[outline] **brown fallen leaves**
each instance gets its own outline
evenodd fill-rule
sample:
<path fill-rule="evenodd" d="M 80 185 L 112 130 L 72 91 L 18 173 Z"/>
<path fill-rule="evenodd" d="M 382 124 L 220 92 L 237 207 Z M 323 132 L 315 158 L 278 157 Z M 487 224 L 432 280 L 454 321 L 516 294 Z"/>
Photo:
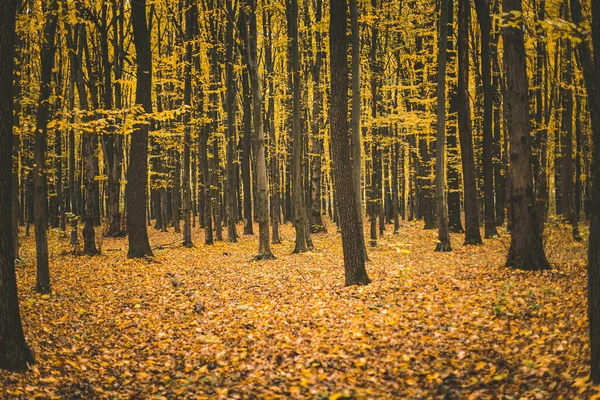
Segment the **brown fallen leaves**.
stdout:
<path fill-rule="evenodd" d="M 25 238 L 23 252 L 25 264 L 18 267 L 21 307 L 27 339 L 38 361 L 25 375 L 0 372 L 0 396 L 4 398 L 130 398 L 389 398 L 588 398 L 598 392 L 586 382 L 589 347 L 586 313 L 585 244 L 572 242 L 568 228 L 555 224 L 548 228 L 547 251 L 555 269 L 541 273 L 521 272 L 503 268 L 509 237 L 486 241 L 484 246 L 462 246 L 462 235 L 453 236 L 453 253 L 435 253 L 436 231 L 423 231 L 420 223 L 404 223 L 398 236 L 388 233 L 370 253 L 369 274 L 374 283 L 366 287 L 344 287 L 339 233 L 314 236 L 316 251 L 292 256 L 293 230 L 283 227 L 283 244 L 273 246 L 277 261 L 251 261 L 256 248 L 256 237 L 242 237 L 238 244 L 218 243 L 210 247 L 202 245 L 202 231 L 195 230 L 195 249 L 167 245 L 180 240 L 171 233 L 150 232 L 156 256 L 153 260 L 126 260 L 127 239 L 104 239 L 104 255 L 93 257 L 62 255 L 69 241 L 54 232 L 50 234 L 53 294 L 44 297 L 33 293 L 35 278 L 33 238 Z"/>

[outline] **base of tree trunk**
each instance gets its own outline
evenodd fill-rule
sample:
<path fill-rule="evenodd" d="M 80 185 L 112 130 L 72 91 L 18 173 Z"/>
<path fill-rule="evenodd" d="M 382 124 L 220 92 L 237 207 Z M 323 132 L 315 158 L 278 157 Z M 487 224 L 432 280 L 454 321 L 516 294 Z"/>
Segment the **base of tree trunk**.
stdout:
<path fill-rule="evenodd" d="M 253 261 L 259 261 L 274 260 L 277 258 L 271 253 L 265 253 L 261 254 L 258 254 L 253 257 Z"/>
<path fill-rule="evenodd" d="M 323 233 L 327 233 L 327 230 L 325 226 L 321 224 L 321 225 L 312 224 L 310 228 L 310 233 L 315 234 Z"/>
<path fill-rule="evenodd" d="M 581 236 L 578 228 L 573 228 L 573 240 L 577 242 L 579 242 L 583 241 L 583 240 L 582 236 Z"/>
<path fill-rule="evenodd" d="M 53 291 L 51 291 L 51 286 L 48 284 L 42 284 L 38 282 L 36 285 L 35 290 L 37 293 L 42 294 L 49 294 Z"/>
<path fill-rule="evenodd" d="M 16 339 L 12 337 L 4 337 L 0 343 L 0 369 L 7 370 L 13 372 L 23 372 L 27 370 L 28 366 L 35 363 L 34 358 L 24 339 Z"/>
<path fill-rule="evenodd" d="M 345 286 L 355 286 L 353 285 L 365 286 L 371 283 L 371 281 L 365 271 L 364 273 L 359 276 L 355 277 L 347 277 L 346 281 L 345 282 Z"/>
<path fill-rule="evenodd" d="M 480 237 L 466 237 L 465 240 L 464 245 L 482 245 L 483 243 L 483 242 Z"/>
<path fill-rule="evenodd" d="M 488 239 L 493 238 L 498 238 L 499 236 L 498 232 L 495 226 L 491 226 L 491 227 L 486 226 L 485 229 L 484 238 Z"/>
<path fill-rule="evenodd" d="M 533 254 L 533 252 L 529 252 L 525 255 L 522 258 L 515 254 L 511 254 L 510 249 L 509 251 L 508 260 L 507 258 L 506 266 L 511 268 L 516 269 L 531 271 L 536 271 L 547 270 L 551 268 L 544 254 Z"/>
<path fill-rule="evenodd" d="M 439 242 L 436 247 L 435 251 L 438 252 L 450 252 L 452 251 L 450 243 L 445 243 Z"/>

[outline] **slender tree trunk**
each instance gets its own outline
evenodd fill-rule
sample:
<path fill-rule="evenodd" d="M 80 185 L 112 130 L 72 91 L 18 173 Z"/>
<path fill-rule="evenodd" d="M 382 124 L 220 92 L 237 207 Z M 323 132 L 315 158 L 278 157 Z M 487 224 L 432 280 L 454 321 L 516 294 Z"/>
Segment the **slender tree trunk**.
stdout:
<path fill-rule="evenodd" d="M 590 52 L 586 42 L 582 41 L 578 46 L 585 75 L 590 110 L 592 115 L 593 147 L 592 180 L 590 234 L 588 248 L 588 315 L 590 323 L 591 363 L 590 379 L 596 384 L 600 383 L 600 115 L 599 102 L 600 79 L 598 75 L 600 68 L 600 0 L 592 0 L 592 22 L 593 56 L 594 64 L 591 63 Z M 574 2 L 579 4 L 579 0 L 571 0 L 572 10 Z M 581 18 L 576 18 L 573 10 L 574 21 L 579 22 Z M 579 17 L 581 16 L 581 6 L 579 5 Z"/>
<path fill-rule="evenodd" d="M 193 25 L 196 18 L 196 7 L 191 0 L 186 0 L 185 23 L 185 36 L 186 41 L 185 45 L 184 70 L 184 105 L 188 108 L 183 118 L 184 128 L 184 153 L 183 157 L 184 161 L 183 170 L 183 217 L 184 221 L 183 238 L 183 246 L 188 247 L 193 247 L 191 228 L 191 211 L 192 206 L 191 197 L 191 176 L 190 154 L 191 150 L 191 129 L 190 122 L 192 81 L 191 77 L 192 61 L 192 53 Z"/>
<path fill-rule="evenodd" d="M 465 220 L 465 244 L 482 244 L 479 226 L 479 212 L 477 194 L 476 178 L 471 127 L 469 91 L 469 79 L 468 26 L 470 19 L 470 6 L 467 0 L 458 0 L 459 15 L 458 40 L 458 101 L 459 105 L 458 116 L 463 173 Z M 490 160 L 489 170 L 493 173 L 493 167 Z M 491 115 L 486 115 L 487 117 L 491 120 Z"/>
<path fill-rule="evenodd" d="M 331 138 L 335 191 L 338 195 L 337 200 L 338 213 L 343 247 L 346 286 L 355 285 L 365 285 L 370 282 L 364 264 L 364 234 L 359 230 L 360 226 L 358 218 L 356 198 L 354 191 L 353 178 L 352 142 L 348 127 L 348 73 L 346 28 L 347 22 L 347 9 L 346 0 L 332 0 L 330 7 L 330 40 L 331 102 L 330 108 L 331 130 Z"/>
<path fill-rule="evenodd" d="M 459 187 L 459 174 L 458 170 L 459 160 L 457 145 L 457 115 L 459 105 L 455 63 L 456 63 L 456 52 L 453 29 L 454 0 L 449 0 L 448 3 L 449 10 L 447 62 L 449 66 L 448 73 L 448 83 L 449 101 L 447 135 L 448 161 L 447 171 L 448 191 L 448 206 L 449 228 L 451 232 L 459 233 L 464 231 L 461 219 L 461 197 Z M 459 25 L 463 24 L 463 21 L 459 19 Z"/>
<path fill-rule="evenodd" d="M 127 227 L 129 242 L 128 258 L 140 258 L 153 255 L 148 238 L 146 222 L 147 185 L 148 177 L 148 164 L 147 160 L 148 144 L 148 124 L 135 124 L 131 138 L 129 164 L 127 171 L 126 197 L 127 201 Z M 150 33 L 147 26 L 146 17 L 146 0 L 131 0 L 131 18 L 133 29 L 133 35 L 137 58 L 137 70 L 136 103 L 142 106 L 145 113 L 152 113 L 152 100 L 151 96 L 152 84 L 152 66 L 150 42 Z"/>
<path fill-rule="evenodd" d="M 561 91 L 562 106 L 561 131 L 560 136 L 562 140 L 561 151 L 561 171 L 562 185 L 563 211 L 572 226 L 573 239 L 580 242 L 582 239 L 579 233 L 578 218 L 576 211 L 575 200 L 573 170 L 573 109 L 574 107 L 572 86 L 573 81 L 572 49 L 570 40 L 565 40 L 564 47 L 563 58 L 564 64 Z"/>
<path fill-rule="evenodd" d="M 254 129 L 255 133 L 254 144 L 255 172 L 257 184 L 257 195 L 259 231 L 259 248 L 256 258 L 262 260 L 275 258 L 270 249 L 269 218 L 269 193 L 268 176 L 265 152 L 265 139 L 263 127 L 263 109 L 262 92 L 258 69 L 257 33 L 256 12 L 256 4 L 255 0 L 249 0 L 250 12 L 248 16 L 249 29 L 246 32 L 245 45 L 249 70 L 252 93 L 253 115 Z"/>
<path fill-rule="evenodd" d="M 364 235 L 363 208 L 361 194 L 361 156 L 362 152 L 361 135 L 361 101 L 360 68 L 360 36 L 358 20 L 358 13 L 357 0 L 349 0 L 351 33 L 351 72 L 352 80 L 351 119 L 352 141 L 353 178 L 354 190 L 356 198 L 358 220 L 360 225 L 359 230 Z M 364 251 L 364 260 L 368 261 L 367 249 L 365 244 Z"/>
<path fill-rule="evenodd" d="M 47 145 L 46 141 L 49 112 L 49 99 L 51 92 L 51 77 L 54 66 L 55 42 L 55 34 L 57 26 L 57 17 L 58 5 L 56 0 L 52 0 L 47 12 L 44 30 L 44 40 L 41 51 L 41 76 L 40 93 L 38 103 L 35 139 L 33 177 L 34 195 L 34 221 L 36 248 L 37 274 L 36 279 L 36 292 L 41 293 L 47 293 L 51 292 L 48 258 L 47 225 L 46 182 L 45 166 Z"/>
<path fill-rule="evenodd" d="M 446 64 L 448 21 L 448 0 L 442 0 L 440 8 L 438 59 L 437 106 L 437 126 L 436 149 L 436 172 L 435 177 L 436 185 L 436 204 L 438 223 L 438 235 L 439 243 L 437 244 L 436 251 L 451 251 L 451 247 L 448 223 L 448 212 L 446 182 L 446 144 L 445 146 L 446 132 Z"/>
<path fill-rule="evenodd" d="M 5 94 L 12 93 L 15 46 L 15 21 L 17 1 L 11 0 L 0 3 L 0 30 L 2 34 L 0 38 L 0 89 L 5 95 L 0 98 L 0 217 L 3 222 L 0 226 L 0 369 L 5 369 L 11 371 L 26 371 L 28 364 L 34 363 L 34 359 L 27 345 L 23 332 L 19 308 L 16 277 L 14 265 L 15 259 L 13 240 L 14 236 L 12 228 L 13 201 L 12 194 L 19 189 L 13 186 L 12 172 L 13 116 L 13 97 Z"/>
<path fill-rule="evenodd" d="M 290 59 L 291 63 L 292 81 L 293 85 L 292 118 L 293 145 L 292 164 L 292 193 L 294 209 L 294 218 L 296 234 L 294 253 L 306 252 L 308 249 L 307 243 L 309 238 L 310 232 L 307 228 L 306 209 L 304 199 L 303 181 L 302 172 L 302 165 L 304 142 L 304 136 L 300 121 L 301 106 L 300 101 L 301 90 L 299 54 L 298 47 L 298 0 L 288 0 L 289 10 L 289 32 L 291 43 L 290 49 L 291 55 Z"/>
<path fill-rule="evenodd" d="M 510 19 L 503 27 L 504 49 L 504 63 L 506 78 L 506 93 L 505 100 L 507 107 L 508 124 L 510 135 L 510 156 L 511 164 L 509 169 L 510 189 L 510 205 L 513 219 L 511 240 L 506 265 L 518 269 L 537 270 L 549 269 L 549 265 L 544 252 L 541 230 L 537 218 L 533 196 L 532 162 L 531 141 L 528 110 L 528 85 L 526 64 L 521 0 L 504 0 L 502 5 L 504 14 Z"/>
<path fill-rule="evenodd" d="M 237 212 L 235 193 L 236 193 L 234 160 L 235 158 L 235 103 L 236 91 L 233 66 L 234 60 L 233 18 L 235 14 L 233 9 L 231 0 L 226 0 L 228 15 L 226 25 L 226 48 L 225 57 L 226 79 L 226 108 L 227 118 L 226 141 L 226 171 L 225 199 L 227 220 L 228 236 L 228 241 L 233 243 L 237 241 L 238 236 L 236 230 Z"/>
<path fill-rule="evenodd" d="M 243 136 L 242 143 L 241 166 L 243 189 L 243 201 L 244 223 L 244 235 L 253 235 L 252 198 L 252 179 L 250 171 L 251 148 L 252 140 L 252 98 L 249 79 L 248 72 L 242 72 L 243 105 Z M 247 66 L 247 62 L 245 54 L 243 58 Z M 239 21 L 242 21 L 242 16 Z"/>
<path fill-rule="evenodd" d="M 494 140 L 492 127 L 493 119 L 493 91 L 491 69 L 491 57 L 490 53 L 491 43 L 490 37 L 492 26 L 492 21 L 490 11 L 490 0 L 475 1 L 476 10 L 481 33 L 481 78 L 483 85 L 483 168 L 484 194 L 484 216 L 485 238 L 498 237 L 496 226 L 494 187 L 493 143 Z M 463 40 L 468 42 L 468 38 Z"/>

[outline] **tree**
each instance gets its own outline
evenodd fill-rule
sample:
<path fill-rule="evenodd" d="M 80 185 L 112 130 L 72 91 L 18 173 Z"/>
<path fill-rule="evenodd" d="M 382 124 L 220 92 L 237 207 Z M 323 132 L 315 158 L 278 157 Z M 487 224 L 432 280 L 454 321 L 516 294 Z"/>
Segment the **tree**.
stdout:
<path fill-rule="evenodd" d="M 484 186 L 484 237 L 489 238 L 498 236 L 496 225 L 494 197 L 494 179 L 493 156 L 493 133 L 492 129 L 493 113 L 493 91 L 491 69 L 491 57 L 490 53 L 491 43 L 490 39 L 492 26 L 492 21 L 490 11 L 490 0 L 479 0 L 475 2 L 478 21 L 481 33 L 481 78 L 483 85 L 483 92 L 484 96 L 483 103 L 483 164 Z M 459 30 L 462 25 L 463 20 L 459 25 Z M 468 37 L 463 40 L 467 41 Z"/>
<path fill-rule="evenodd" d="M 147 155 L 148 151 L 148 122 L 139 122 L 134 125 L 134 130 L 131 135 L 130 156 L 127 172 L 126 198 L 127 204 L 127 228 L 129 244 L 128 257 L 133 258 L 140 258 L 153 255 L 149 242 L 146 223 L 146 212 L 148 169 Z M 137 69 L 136 104 L 141 105 L 146 114 L 152 113 L 152 100 L 151 96 L 152 84 L 152 64 L 149 32 L 146 19 L 146 0 L 131 0 L 131 21 L 133 29 L 133 35 L 137 58 Z"/>
<path fill-rule="evenodd" d="M 479 226 L 479 214 L 473 149 L 469 100 L 469 65 L 468 42 L 468 27 L 470 19 L 470 7 L 467 0 L 458 0 L 458 19 L 460 23 L 458 29 L 458 102 L 459 106 L 458 115 L 459 133 L 460 137 L 464 187 L 465 231 L 465 244 L 482 244 Z M 489 168 L 492 172 L 491 159 Z M 489 134 L 491 135 L 491 126 Z"/>
<path fill-rule="evenodd" d="M 597 101 L 594 105 L 590 102 L 592 113 L 597 114 L 592 118 L 593 140 L 592 187 L 592 199 L 590 229 L 588 249 L 588 314 L 590 322 L 590 333 L 592 354 L 591 359 L 591 378 L 594 383 L 600 383 L 600 125 L 599 104 Z M 595 71 L 592 75 L 593 79 L 591 96 L 598 100 L 598 88 L 600 88 L 600 79 L 598 75 L 600 68 L 600 0 L 592 0 L 592 22 L 593 56 Z"/>
<path fill-rule="evenodd" d="M 245 36 L 245 43 L 252 93 L 254 129 L 255 133 L 254 144 L 255 170 L 257 185 L 257 192 L 259 231 L 259 249 L 256 258 L 262 260 L 275 258 L 270 249 L 269 224 L 269 206 L 268 208 L 269 194 L 268 177 L 265 153 L 265 139 L 263 125 L 263 109 L 262 92 L 258 69 L 256 6 L 256 0 L 249 0 L 248 4 L 250 8 L 247 18 L 249 23 L 248 29 Z"/>
<path fill-rule="evenodd" d="M 358 218 L 356 199 L 353 182 L 353 168 L 351 138 L 348 125 L 348 73 L 346 29 L 347 21 L 347 7 L 346 0 L 332 0 L 330 6 L 330 41 L 331 101 L 330 110 L 332 155 L 335 189 L 338 194 L 337 199 L 338 215 L 342 239 L 344 257 L 345 277 L 345 286 L 356 285 L 365 285 L 370 282 L 364 264 L 364 236 Z"/>
<path fill-rule="evenodd" d="M 13 98 L 7 93 L 12 93 L 15 46 L 15 21 L 18 0 L 8 0 L 0 3 L 0 30 L 2 34 L 0 41 L 0 89 L 5 95 L 0 97 L 0 217 L 3 222 L 0 226 L 0 369 L 6 369 L 12 371 L 24 371 L 34 360 L 23 333 L 18 301 L 17 284 L 15 273 L 15 263 L 12 211 L 13 213 L 12 193 L 19 188 L 13 187 L 12 173 L 13 109 Z"/>
<path fill-rule="evenodd" d="M 234 160 L 235 144 L 235 118 L 236 114 L 235 110 L 236 84 L 234 80 L 234 52 L 235 48 L 233 32 L 234 27 L 233 22 L 235 15 L 231 0 L 226 0 L 227 14 L 225 39 L 226 43 L 225 55 L 226 93 L 226 108 L 227 118 L 226 141 L 226 176 L 225 195 L 228 235 L 228 242 L 237 242 L 236 222 L 237 220 L 236 185 Z"/>
<path fill-rule="evenodd" d="M 289 12 L 289 22 L 290 58 L 292 77 L 293 93 L 292 106 L 292 134 L 293 138 L 292 171 L 292 193 L 294 208 L 294 221 L 296 232 L 296 236 L 294 254 L 308 251 L 308 241 L 310 232 L 307 228 L 306 208 L 305 208 L 303 184 L 302 171 L 302 157 L 304 145 L 304 136 L 300 120 L 301 107 L 300 100 L 301 91 L 300 68 L 298 45 L 298 0 L 287 0 Z"/>
<path fill-rule="evenodd" d="M 357 0 L 349 0 L 351 33 L 351 72 L 352 80 L 351 119 L 352 141 L 353 179 L 354 189 L 356 200 L 360 232 L 364 235 L 363 210 L 361 194 L 361 155 L 362 151 L 361 138 L 361 106 L 360 63 L 360 37 L 358 19 L 358 13 Z M 368 260 L 366 244 L 364 248 L 365 257 L 365 261 Z M 363 244 L 365 242 L 363 237 Z"/>
<path fill-rule="evenodd" d="M 54 67 L 55 43 L 55 37 L 58 15 L 57 16 L 58 5 L 56 0 L 50 0 L 46 14 L 46 18 L 44 30 L 44 40 L 41 52 L 41 74 L 40 93 L 38 101 L 35 140 L 33 177 L 34 193 L 34 222 L 36 245 L 36 260 L 37 264 L 36 291 L 40 293 L 51 293 L 48 259 L 47 225 L 46 182 L 45 170 L 47 145 L 46 139 L 49 114 L 49 100 L 51 93 L 51 87 L 52 71 Z"/>
<path fill-rule="evenodd" d="M 194 34 L 194 21 L 196 17 L 196 7 L 191 0 L 186 0 L 185 23 L 185 31 L 184 84 L 184 105 L 188 107 L 184 115 L 184 146 L 183 185 L 184 192 L 183 199 L 183 215 L 184 219 L 183 240 L 183 245 L 187 247 L 193 247 L 191 232 L 191 215 L 192 209 L 190 181 L 191 175 L 190 167 L 191 129 L 190 123 L 192 80 L 191 74 L 192 64 L 192 41 Z"/>
<path fill-rule="evenodd" d="M 536 210 L 534 205 L 532 171 L 532 153 L 528 109 L 528 81 L 526 69 L 526 60 L 522 15 L 522 5 L 521 0 L 504 0 L 502 5 L 505 18 L 503 30 L 504 48 L 504 63 L 506 79 L 506 94 L 505 99 L 507 110 L 507 123 L 509 131 L 510 157 L 509 179 L 510 183 L 510 204 L 512 215 L 512 235 L 506 265 L 517 269 L 534 270 L 541 270 L 548 269 L 549 265 L 544 252 L 541 229 L 538 223 Z"/>
<path fill-rule="evenodd" d="M 438 49 L 437 114 L 436 160 L 436 173 L 435 177 L 436 195 L 436 206 L 438 221 L 438 235 L 439 243 L 437 244 L 436 251 L 451 251 L 451 247 L 448 223 L 448 212 L 446 180 L 446 147 L 445 143 L 446 135 L 446 79 L 448 16 L 448 0 L 442 0 L 440 10 Z"/>
<path fill-rule="evenodd" d="M 577 48 L 583 72 L 591 120 L 593 149 L 592 170 L 592 187 L 590 227 L 588 249 L 588 313 L 591 355 L 590 376 L 591 381 L 596 384 L 600 383 L 600 91 L 600 78 L 597 73 L 600 69 L 600 0 L 592 0 L 592 39 L 593 51 L 589 46 L 589 42 L 584 38 L 578 43 Z M 571 15 L 574 23 L 580 25 L 583 21 L 582 7 L 580 0 L 570 0 Z"/>

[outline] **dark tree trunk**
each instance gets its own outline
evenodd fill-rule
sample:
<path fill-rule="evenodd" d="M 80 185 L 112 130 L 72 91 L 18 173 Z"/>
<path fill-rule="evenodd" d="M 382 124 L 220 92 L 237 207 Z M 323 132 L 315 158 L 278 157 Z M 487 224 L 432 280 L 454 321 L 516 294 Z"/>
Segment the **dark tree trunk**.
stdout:
<path fill-rule="evenodd" d="M 359 229 L 361 225 L 358 220 L 356 197 L 354 193 L 353 176 L 352 171 L 353 167 L 351 137 L 348 127 L 348 72 L 346 26 L 347 22 L 347 11 L 346 0 L 332 0 L 330 7 L 331 14 L 330 21 L 330 39 L 331 103 L 330 110 L 332 155 L 335 189 L 338 194 L 337 199 L 338 215 L 342 237 L 346 286 L 355 285 L 365 285 L 370 282 L 364 264 L 364 235 Z"/>
<path fill-rule="evenodd" d="M 506 265 L 518 269 L 537 270 L 549 269 L 549 265 L 544 252 L 541 230 L 537 218 L 533 195 L 531 139 L 529 125 L 528 88 L 522 15 L 522 7 L 521 0 L 503 0 L 503 11 L 511 23 L 503 26 L 504 50 L 504 62 L 506 78 L 506 98 L 510 146 L 510 166 L 509 170 L 510 190 L 510 205 L 513 219 L 511 240 Z"/>
<path fill-rule="evenodd" d="M 470 19 L 470 6 L 467 0 L 458 0 L 459 15 L 458 40 L 458 98 L 459 108 L 458 112 L 459 132 L 460 137 L 464 187 L 465 229 L 465 244 L 483 244 L 479 227 L 479 214 L 475 167 L 471 126 L 469 91 L 469 78 L 468 27 Z M 489 172 L 493 172 L 492 160 L 490 158 Z M 490 98 L 484 106 L 492 104 Z M 491 116 L 484 113 L 489 119 L 489 123 L 491 123 Z M 484 140 L 486 135 L 485 130 L 486 122 L 484 122 Z M 493 185 L 492 190 L 492 212 L 493 210 Z M 484 45 L 485 41 L 482 41 L 482 48 Z M 491 133 L 491 124 L 489 128 Z"/>
<path fill-rule="evenodd" d="M 252 139 L 251 135 L 252 131 L 251 127 L 252 121 L 252 96 L 250 90 L 249 73 L 245 71 L 242 74 L 243 108 L 243 130 L 241 164 L 243 191 L 244 235 L 253 235 L 253 219 L 252 214 L 253 210 L 252 203 L 252 179 L 250 171 L 251 147 Z M 246 54 L 242 58 L 247 66 Z M 239 21 L 243 21 L 242 16 Z"/>
<path fill-rule="evenodd" d="M 44 31 L 44 40 L 41 51 L 41 76 L 40 93 L 38 103 L 35 139 L 33 177 L 34 195 L 34 221 L 36 248 L 37 274 L 36 279 L 36 291 L 40 293 L 47 293 L 51 292 L 48 258 L 46 185 L 45 162 L 47 145 L 46 141 L 49 112 L 49 99 L 51 92 L 51 77 L 54 66 L 55 42 L 55 34 L 57 26 L 57 17 L 58 5 L 56 0 L 52 0 L 46 15 L 46 19 Z"/>
<path fill-rule="evenodd" d="M 573 238 L 577 241 L 583 240 L 579 233 L 578 221 L 578 217 L 576 213 L 575 200 L 573 170 L 573 109 L 574 107 L 572 86 L 573 81 L 572 49 L 570 40 L 565 40 L 563 55 L 563 60 L 564 64 L 561 91 L 562 108 L 561 129 L 561 176 L 563 207 L 564 214 L 572 226 Z"/>
<path fill-rule="evenodd" d="M 248 21 L 249 29 L 245 31 L 245 45 L 250 77 L 252 96 L 254 130 L 255 134 L 254 141 L 254 160 L 257 191 L 257 205 L 259 228 L 259 247 L 256 259 L 262 260 L 275 258 L 270 249 L 269 220 L 269 211 L 268 207 L 269 195 L 268 175 L 265 152 L 265 140 L 263 128 L 263 110 L 262 91 L 259 77 L 258 62 L 257 39 L 256 6 L 255 0 L 249 0 L 250 12 L 247 19 Z"/>
<path fill-rule="evenodd" d="M 226 43 L 225 59 L 226 79 L 226 109 L 227 117 L 226 140 L 226 172 L 225 199 L 227 222 L 228 242 L 237 242 L 236 222 L 237 220 L 235 166 L 234 167 L 235 155 L 235 110 L 236 84 L 234 80 L 234 72 L 233 68 L 234 58 L 233 50 L 235 45 L 233 35 L 233 19 L 235 15 L 231 0 L 226 0 L 226 3 L 228 15 L 226 25 L 225 39 Z"/>
<path fill-rule="evenodd" d="M 464 231 L 461 219 L 461 197 L 459 187 L 459 174 L 458 170 L 459 160 L 457 145 L 457 115 L 459 104 L 456 76 L 454 65 L 456 61 L 456 51 L 453 32 L 454 0 L 449 0 L 448 5 L 449 9 L 448 14 L 449 21 L 448 26 L 448 44 L 447 61 L 450 67 L 447 73 L 448 77 L 449 107 L 447 121 L 447 143 L 448 161 L 447 170 L 448 192 L 448 215 L 450 232 L 459 233 Z M 459 18 L 459 25 L 464 23 Z"/>
<path fill-rule="evenodd" d="M 543 77 L 544 65 L 546 61 L 546 46 L 544 41 L 541 37 L 537 39 L 536 48 L 536 70 L 534 75 L 535 99 L 535 137 L 533 159 L 533 170 L 536 194 L 535 198 L 539 222 L 542 229 L 546 219 L 548 206 L 548 185 L 546 164 L 547 154 L 547 149 L 548 131 L 544 122 L 544 103 L 543 98 L 544 82 Z M 537 14 L 538 24 L 545 19 L 545 0 L 540 0 L 537 5 Z"/>
<path fill-rule="evenodd" d="M 490 53 L 491 43 L 490 37 L 492 25 L 489 0 L 475 1 L 476 8 L 481 34 L 481 78 L 483 85 L 483 150 L 484 220 L 484 236 L 487 238 L 497 237 L 495 209 L 494 185 L 493 144 L 494 140 L 492 127 L 493 119 L 493 91 L 491 69 L 491 57 Z M 468 38 L 464 38 L 467 42 L 466 46 L 468 46 Z M 463 25 L 462 19 L 459 28 Z M 466 54 L 467 62 L 468 64 L 468 57 Z M 468 52 L 468 48 L 464 51 Z"/>
<path fill-rule="evenodd" d="M 598 75 L 600 68 L 600 0 L 592 0 L 592 21 L 593 55 L 594 65 L 590 61 L 590 52 L 586 49 L 587 57 L 581 57 L 586 79 L 586 87 L 588 91 L 588 97 L 590 108 L 592 114 L 593 148 L 592 177 L 591 210 L 590 232 L 588 248 L 588 315 L 590 323 L 591 361 L 591 380 L 596 384 L 600 383 L 600 117 L 599 102 L 600 79 Z M 580 56 L 583 52 L 582 49 L 587 48 L 587 44 L 579 44 Z M 578 2 L 577 0 L 572 0 L 571 4 Z"/>
<path fill-rule="evenodd" d="M 321 70 L 325 53 L 322 47 L 323 46 L 321 32 L 317 30 L 314 32 L 315 37 L 316 51 L 311 65 L 312 73 L 313 98 L 311 128 L 312 134 L 311 165 L 311 210 L 310 227 L 311 233 L 327 232 L 322 220 L 322 212 L 321 201 L 322 195 L 321 191 L 322 161 L 324 153 L 323 136 L 320 131 L 323 124 L 323 119 L 321 115 L 323 106 L 323 95 L 320 88 L 321 80 Z M 322 18 L 322 0 L 315 1 L 315 25 L 321 24 Z"/>
<path fill-rule="evenodd" d="M 18 187 L 13 187 L 12 171 L 13 115 L 13 97 L 7 94 L 12 93 L 13 83 L 13 78 L 15 39 L 15 21 L 17 1 L 10 0 L 0 3 L 0 30 L 3 34 L 0 38 L 0 89 L 5 95 L 0 97 L 0 217 L 3 222 L 0 226 L 0 369 L 5 369 L 11 371 L 25 371 L 28 365 L 33 363 L 34 359 L 28 347 L 23 333 L 18 301 L 17 284 L 14 265 L 15 259 L 13 240 L 14 236 L 12 228 L 13 198 L 13 191 L 17 191 Z"/>
<path fill-rule="evenodd" d="M 364 235 L 363 208 L 363 204 L 361 196 L 361 156 L 362 152 L 361 137 L 361 126 L 360 122 L 361 114 L 360 55 L 360 34 L 359 29 L 357 0 L 349 0 L 351 33 L 351 51 L 352 65 L 351 69 L 352 81 L 351 118 L 352 140 L 353 178 L 354 189 L 356 198 L 358 220 L 360 225 L 359 230 Z M 365 244 L 364 251 L 364 259 L 368 262 L 368 257 Z"/>
<path fill-rule="evenodd" d="M 281 206 L 280 201 L 279 168 L 279 159 L 277 141 L 275 133 L 274 108 L 275 108 L 274 97 L 273 71 L 274 69 L 272 53 L 271 11 L 263 9 L 263 35 L 265 38 L 265 67 L 267 74 L 269 96 L 267 114 L 265 120 L 265 129 L 267 133 L 270 144 L 270 169 L 272 189 L 273 191 L 271 201 L 272 236 L 271 243 L 276 244 L 282 243 L 279 236 L 280 210 Z"/>
<path fill-rule="evenodd" d="M 188 247 L 193 247 L 191 228 L 191 214 L 192 210 L 191 191 L 191 166 L 190 162 L 191 142 L 191 128 L 190 124 L 191 102 L 192 80 L 191 74 L 192 64 L 192 41 L 194 34 L 194 22 L 196 18 L 196 8 L 191 0 L 186 0 L 185 23 L 185 35 L 184 78 L 184 105 L 188 107 L 183 119 L 184 128 L 183 181 L 183 217 L 184 221 L 183 238 L 183 246 Z"/>
<path fill-rule="evenodd" d="M 146 214 L 148 167 L 147 157 L 148 147 L 148 124 L 136 124 L 131 135 L 130 153 L 127 174 L 126 196 L 127 200 L 127 228 L 129 243 L 128 258 L 140 258 L 153 255 L 148 238 L 146 220 Z M 152 113 L 152 100 L 151 96 L 152 84 L 152 66 L 150 42 L 150 33 L 147 26 L 146 17 L 146 0 L 131 0 L 131 20 L 133 28 L 134 43 L 137 56 L 137 70 L 136 103 L 142 106 L 145 113 Z"/>
<path fill-rule="evenodd" d="M 294 212 L 294 219 L 296 234 L 294 253 L 307 252 L 310 232 L 307 228 L 306 208 L 304 198 L 302 170 L 302 165 L 304 142 L 304 135 L 300 121 L 301 105 L 300 100 L 301 90 L 299 53 L 298 46 L 298 0 L 287 0 L 289 15 L 289 26 L 288 31 L 291 42 L 290 50 L 291 54 L 290 60 L 291 65 L 293 92 L 292 111 L 293 152 L 292 157 L 292 192 Z"/>
<path fill-rule="evenodd" d="M 436 251 L 446 252 L 451 250 L 448 222 L 448 212 L 446 178 L 446 75 L 448 28 L 448 0 L 441 0 L 440 11 L 438 47 L 438 68 L 437 91 L 437 121 L 436 154 L 435 185 L 436 189 L 436 206 L 438 222 L 438 243 L 436 247 Z"/>

